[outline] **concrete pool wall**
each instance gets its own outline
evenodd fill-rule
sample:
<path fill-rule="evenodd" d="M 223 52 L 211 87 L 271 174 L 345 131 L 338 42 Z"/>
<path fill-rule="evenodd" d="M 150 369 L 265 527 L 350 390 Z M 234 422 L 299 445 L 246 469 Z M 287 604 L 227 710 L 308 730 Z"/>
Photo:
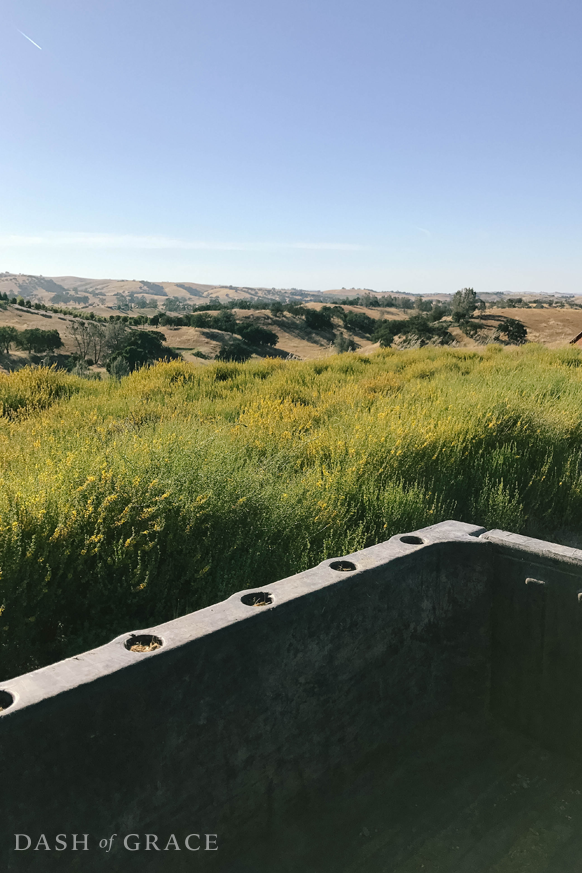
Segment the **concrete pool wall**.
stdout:
<path fill-rule="evenodd" d="M 0 759 L 2 763 L 2 798 L 0 802 L 0 867 L 7 870 L 73 870 L 134 869 L 138 870 L 248 869 L 231 861 L 243 840 L 271 838 L 281 821 L 329 777 L 357 773 L 359 761 L 379 749 L 397 749 L 416 728 L 445 713 L 496 718 L 546 744 L 578 757 L 582 724 L 582 551 L 452 521 L 394 537 L 379 545 L 335 559 L 261 589 L 239 592 L 221 603 L 155 627 L 128 632 L 104 646 L 0 684 Z M 161 846 L 175 835 L 171 856 L 143 850 L 147 833 L 157 835 Z M 15 833 L 30 836 L 31 849 L 15 851 Z M 123 846 L 123 839 L 133 833 L 142 844 L 139 851 Z M 56 835 L 68 835 L 66 851 L 55 850 Z M 202 835 L 188 844 L 202 847 L 195 856 L 184 842 L 190 834 Z M 71 852 L 72 833 L 86 841 Z M 34 849 L 42 833 L 50 847 Z M 116 833 L 109 851 L 98 846 Z"/>

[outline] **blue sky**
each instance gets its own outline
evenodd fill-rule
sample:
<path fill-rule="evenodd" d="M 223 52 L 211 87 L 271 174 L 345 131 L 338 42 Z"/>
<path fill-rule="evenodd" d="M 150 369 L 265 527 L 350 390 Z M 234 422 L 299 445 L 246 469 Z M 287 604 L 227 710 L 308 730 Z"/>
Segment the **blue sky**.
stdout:
<path fill-rule="evenodd" d="M 582 293 L 581 196 L 582 115 L 580 111 L 582 4 L 560 0 L 383 0 L 82 0 L 5 0 L 0 10 L 0 271 L 307 288 L 364 287 L 429 294 L 471 285 L 479 291 Z"/>

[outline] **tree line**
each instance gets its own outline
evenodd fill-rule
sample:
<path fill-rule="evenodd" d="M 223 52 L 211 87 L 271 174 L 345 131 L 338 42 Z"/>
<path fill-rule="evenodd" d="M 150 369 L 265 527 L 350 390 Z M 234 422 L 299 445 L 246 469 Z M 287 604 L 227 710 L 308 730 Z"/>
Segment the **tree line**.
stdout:
<path fill-rule="evenodd" d="M 233 309 L 239 308 L 247 310 L 265 308 L 265 301 L 230 301 L 224 304 L 219 301 L 209 301 L 196 307 L 192 312 L 179 315 L 159 314 L 135 317 L 112 315 L 108 319 L 76 316 L 68 325 L 76 347 L 76 359 L 88 365 L 105 363 L 110 372 L 112 367 L 128 372 L 151 361 L 179 356 L 165 344 L 158 331 L 132 330 L 134 326 L 186 326 L 229 333 L 241 338 L 229 343 L 223 343 L 218 355 L 219 360 L 246 360 L 252 355 L 252 347 L 278 345 L 278 334 L 249 320 L 237 321 Z M 398 335 L 421 345 L 429 343 L 444 345 L 452 343 L 454 338 L 443 318 L 448 315 L 467 336 L 475 336 L 485 325 L 472 320 L 476 310 L 483 312 L 486 307 L 472 288 L 463 288 L 455 293 L 450 304 L 435 303 L 419 297 L 414 301 L 414 312 L 408 318 L 393 320 L 375 319 L 365 313 L 348 310 L 341 304 L 326 305 L 317 310 L 295 303 L 270 302 L 269 309 L 275 318 L 286 313 L 302 318 L 306 329 L 328 332 L 334 337 L 333 318 L 339 319 L 346 330 L 367 336 L 384 346 L 391 346 Z M 30 329 L 21 331 L 11 327 L 0 328 L 0 347 L 7 353 L 13 344 L 30 352 L 52 353 L 63 345 L 57 330 Z M 495 337 L 517 345 L 527 341 L 527 329 L 516 319 L 506 318 L 497 326 Z M 356 348 L 354 341 L 340 335 L 334 338 L 338 353 Z M 355 301 L 369 305 L 371 296 L 350 299 L 346 305 L 358 305 Z M 27 302 L 28 308 L 47 309 L 46 305 Z"/>
<path fill-rule="evenodd" d="M 455 340 L 446 323 L 441 321 L 445 314 L 450 314 L 452 320 L 467 336 L 476 336 L 481 329 L 485 328 L 484 323 L 472 321 L 476 310 L 483 312 L 486 308 L 484 302 L 478 298 L 473 288 L 463 288 L 453 295 L 451 305 L 445 308 L 431 306 L 430 311 L 419 312 L 407 319 L 401 320 L 382 320 L 376 323 L 376 328 L 372 335 L 372 339 L 379 342 L 381 346 L 391 347 L 397 335 L 423 346 L 429 343 L 440 345 L 449 345 Z M 518 319 L 506 318 L 499 322 L 494 333 L 494 340 L 502 339 L 510 344 L 524 344 L 527 340 L 527 328 Z"/>
<path fill-rule="evenodd" d="M 21 331 L 11 326 L 0 326 L 0 348 L 4 353 L 8 354 L 13 345 L 30 353 L 53 353 L 59 348 L 63 346 L 62 340 L 58 330 L 26 329 Z"/>

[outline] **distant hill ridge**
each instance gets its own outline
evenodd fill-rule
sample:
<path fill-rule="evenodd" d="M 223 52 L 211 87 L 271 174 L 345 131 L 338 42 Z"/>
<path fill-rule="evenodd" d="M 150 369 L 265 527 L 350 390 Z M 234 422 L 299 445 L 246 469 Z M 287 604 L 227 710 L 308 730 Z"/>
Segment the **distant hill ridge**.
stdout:
<path fill-rule="evenodd" d="M 46 277 L 41 275 L 0 272 L 0 291 L 12 296 L 21 296 L 25 299 L 46 303 L 56 294 L 75 303 L 74 297 L 83 297 L 83 306 L 115 306 L 118 296 L 127 297 L 133 295 L 152 299 L 173 297 L 192 302 L 216 299 L 225 302 L 239 300 L 270 300 L 312 302 L 328 302 L 334 299 L 390 295 L 417 299 L 418 295 L 400 291 L 380 292 L 365 288 L 347 288 L 324 290 L 287 289 L 198 283 L 194 282 L 155 282 L 143 279 L 96 279 L 73 276 Z M 509 299 L 519 295 L 507 292 L 482 292 L 478 295 L 487 302 L 502 298 Z M 444 301 L 450 300 L 455 289 L 450 294 L 440 293 L 424 295 L 426 299 Z M 547 295 L 534 295 L 524 294 L 522 298 L 544 297 L 566 299 L 575 297 L 555 292 Z"/>
<path fill-rule="evenodd" d="M 165 297 L 211 299 L 217 299 L 223 302 L 234 300 L 272 299 L 289 300 L 295 299 L 308 300 L 316 300 L 323 299 L 321 292 L 304 291 L 297 289 L 258 288 L 243 286 L 215 285 L 191 282 L 154 282 L 143 279 L 122 280 L 110 279 L 95 279 L 73 276 L 49 277 L 5 272 L 0 274 L 0 291 L 8 294 L 47 303 L 49 295 L 69 293 L 76 295 L 89 295 L 91 305 L 111 305 L 119 295 L 125 296 L 134 295 L 149 297 Z"/>

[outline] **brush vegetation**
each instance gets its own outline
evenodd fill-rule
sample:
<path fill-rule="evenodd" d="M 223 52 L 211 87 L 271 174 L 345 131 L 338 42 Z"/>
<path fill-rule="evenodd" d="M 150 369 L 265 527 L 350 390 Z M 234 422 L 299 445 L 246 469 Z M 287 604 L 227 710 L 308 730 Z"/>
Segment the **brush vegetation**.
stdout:
<path fill-rule="evenodd" d="M 434 347 L 398 352 L 388 348 L 369 356 L 344 354 L 313 362 L 266 361 L 195 366 L 176 361 L 139 369 L 126 377 L 96 383 L 47 368 L 28 368 L 0 377 L 0 678 L 5 678 L 105 642 L 117 634 L 153 625 L 220 600 L 240 589 L 263 586 L 334 556 L 347 554 L 397 534 L 449 518 L 549 537 L 560 531 L 578 535 L 582 526 L 582 357 L 576 349 L 553 351 L 530 345 L 512 349 L 490 346 L 480 353 Z"/>

